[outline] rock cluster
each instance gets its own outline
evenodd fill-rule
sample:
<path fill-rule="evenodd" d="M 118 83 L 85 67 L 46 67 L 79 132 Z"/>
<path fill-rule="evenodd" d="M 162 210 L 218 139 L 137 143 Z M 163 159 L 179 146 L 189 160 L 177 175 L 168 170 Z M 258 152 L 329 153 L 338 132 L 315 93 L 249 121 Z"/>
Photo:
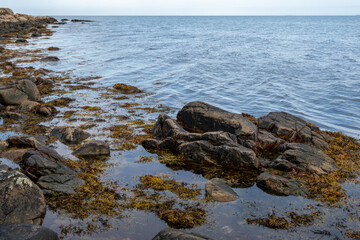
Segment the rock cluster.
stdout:
<path fill-rule="evenodd" d="M 321 133 L 320 129 L 316 126 L 288 113 L 282 112 L 273 112 L 257 119 L 245 114 L 234 114 L 202 102 L 191 102 L 183 107 L 178 113 L 176 121 L 165 114 L 160 114 L 152 130 L 154 139 L 146 139 L 141 143 L 145 148 L 151 150 L 168 150 L 175 154 L 199 163 L 211 163 L 217 168 L 227 169 L 252 170 L 258 173 L 257 185 L 266 191 L 280 195 L 297 195 L 306 196 L 307 192 L 299 180 L 295 179 L 292 173 L 297 172 L 306 172 L 316 175 L 326 174 L 336 169 L 334 161 L 322 151 L 329 148 L 326 134 Z M 273 170 L 283 174 L 272 174 Z"/>

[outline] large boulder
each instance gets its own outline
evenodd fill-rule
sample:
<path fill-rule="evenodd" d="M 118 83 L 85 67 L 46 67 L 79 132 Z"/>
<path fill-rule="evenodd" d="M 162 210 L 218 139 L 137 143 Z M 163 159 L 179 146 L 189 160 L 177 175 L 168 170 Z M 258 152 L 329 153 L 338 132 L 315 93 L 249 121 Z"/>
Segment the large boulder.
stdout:
<path fill-rule="evenodd" d="M 62 163 L 64 160 L 56 151 L 45 146 L 41 146 L 34 149 L 28 150 L 24 155 L 22 161 L 20 165 L 27 175 L 31 176 L 36 183 L 42 188 L 44 192 L 49 194 L 53 191 L 71 194 L 75 193 L 76 189 L 80 187 L 84 182 L 83 180 L 79 178 L 77 172 L 69 168 Z"/>
<path fill-rule="evenodd" d="M 78 143 L 88 138 L 90 135 L 89 133 L 85 131 L 80 128 L 72 127 L 55 127 L 51 132 L 51 134 L 57 137 L 61 141 L 65 143 L 71 143 L 69 144 Z"/>
<path fill-rule="evenodd" d="M 187 129 L 191 131 L 209 132 L 212 131 L 222 131 L 231 133 L 242 139 L 250 139 L 255 140 L 257 133 L 257 126 L 249 120 L 240 114 L 232 113 L 226 111 L 203 102 L 191 102 L 186 105 L 178 112 L 177 117 L 178 122 Z"/>
<path fill-rule="evenodd" d="M 33 101 L 40 101 L 40 94 L 36 86 L 32 81 L 25 79 L 23 79 L 9 85 L 0 89 L 0 103 L 7 105 L 19 105 L 28 100 Z"/>
<path fill-rule="evenodd" d="M 152 240 L 210 240 L 212 239 L 199 235 L 200 234 L 188 233 L 180 230 L 174 229 L 173 229 L 167 228 L 169 229 L 165 229 L 159 232 Z"/>
<path fill-rule="evenodd" d="M 22 173 L 15 171 L 0 171 L 0 224 L 9 223 L 18 223 L 41 224 L 46 212 L 46 205 L 44 195 L 38 186 Z"/>
<path fill-rule="evenodd" d="M 269 193 L 276 195 L 289 196 L 289 195 L 296 196 L 305 196 L 307 195 L 307 191 L 305 187 L 297 180 L 293 179 L 288 179 L 284 177 L 278 175 L 274 175 L 267 172 L 264 172 L 257 177 L 256 182 L 258 187 Z"/>
<path fill-rule="evenodd" d="M 296 165 L 297 168 L 303 171 L 307 171 L 314 174 L 321 175 L 326 174 L 336 169 L 335 161 L 330 157 L 326 155 L 323 151 L 309 145 L 300 143 L 288 143 L 284 145 L 285 152 L 277 159 L 286 160 L 291 163 Z"/>
<path fill-rule="evenodd" d="M 110 154 L 110 149 L 109 145 L 105 142 L 101 141 L 93 141 L 85 143 L 73 152 L 72 154 L 76 156 L 85 157 L 90 157 L 105 156 L 109 156 Z"/>
<path fill-rule="evenodd" d="M 278 137 L 290 142 L 295 142 L 308 143 L 312 144 L 318 148 L 327 149 L 328 145 L 322 135 L 318 133 L 320 129 L 315 125 L 307 123 L 306 121 L 300 118 L 285 112 L 272 112 L 267 115 L 259 118 L 258 123 L 259 127 L 266 130 L 271 132 Z"/>
<path fill-rule="evenodd" d="M 48 228 L 36 225 L 18 223 L 16 224 L 6 224 L 0 225 L 0 239 L 13 240 L 58 240 L 58 234 Z"/>
<path fill-rule="evenodd" d="M 229 186 L 225 180 L 217 178 L 212 179 L 206 183 L 205 188 L 206 194 L 216 201 L 221 202 L 228 202 L 233 201 L 238 199 L 239 197 L 236 192 L 234 192 L 232 188 Z"/>

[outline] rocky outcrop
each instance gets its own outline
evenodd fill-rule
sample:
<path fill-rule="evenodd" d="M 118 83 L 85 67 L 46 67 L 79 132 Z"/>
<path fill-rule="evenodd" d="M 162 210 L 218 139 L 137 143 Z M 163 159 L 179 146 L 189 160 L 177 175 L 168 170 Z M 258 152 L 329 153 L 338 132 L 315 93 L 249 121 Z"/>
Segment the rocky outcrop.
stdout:
<path fill-rule="evenodd" d="M 71 144 L 78 143 L 86 139 L 90 136 L 90 134 L 83 130 L 79 128 L 73 127 L 55 127 L 51 132 L 51 134 L 57 137 L 61 141 L 65 143 L 69 143 Z"/>
<path fill-rule="evenodd" d="M 21 223 L 17 223 L 19 224 L 6 224 L 0 225 L 0 239 L 13 240 L 58 240 L 58 234 L 48 228 L 36 225 L 27 224 Z"/>
<path fill-rule="evenodd" d="M 174 229 L 173 229 L 167 228 L 169 229 L 165 229 L 159 232 L 152 240 L 210 240 L 212 239 L 199 235 L 200 234 L 188 233 L 180 230 Z"/>
<path fill-rule="evenodd" d="M 101 141 L 93 141 L 85 143 L 73 152 L 72 154 L 76 156 L 83 157 L 94 157 L 109 156 L 110 154 L 110 149 L 109 145 L 105 142 Z"/>
<path fill-rule="evenodd" d="M 0 89 L 0 103 L 4 104 L 5 105 L 19 105 L 28 100 L 33 101 L 40 101 L 40 94 L 36 86 L 32 81 L 25 79 L 24 80 L 20 80 L 5 87 L 1 88 Z"/>
<path fill-rule="evenodd" d="M 16 171 L 0 171 L 0 224 L 9 223 L 18 223 L 41 224 L 46 212 L 46 205 L 44 196 L 42 192 L 39 187 L 35 184 L 27 177 L 21 173 Z"/>
<path fill-rule="evenodd" d="M 11 9 L 7 8 L 0 8 L 0 15 L 14 15 L 14 13 Z"/>
<path fill-rule="evenodd" d="M 203 102 L 191 102 L 183 107 L 177 114 L 177 120 L 183 127 L 192 131 L 200 131 L 204 132 L 215 131 L 222 131 L 234 134 L 238 137 L 242 139 L 250 139 L 255 140 L 257 135 L 257 129 L 256 125 L 240 114 L 231 113 Z"/>
<path fill-rule="evenodd" d="M 225 180 L 217 178 L 212 179 L 206 183 L 205 188 L 206 194 L 216 201 L 221 202 L 228 202 L 236 200 L 239 198 L 238 196 L 233 190 L 226 182 Z"/>
<path fill-rule="evenodd" d="M 43 190 L 46 193 L 59 192 L 71 194 L 75 193 L 75 190 L 80 187 L 80 185 L 84 183 L 82 179 L 79 178 L 77 172 L 69 168 L 63 164 L 64 159 L 54 150 L 44 146 L 41 146 L 27 151 L 24 155 L 22 159 L 21 166 L 28 176 L 32 178 Z"/>

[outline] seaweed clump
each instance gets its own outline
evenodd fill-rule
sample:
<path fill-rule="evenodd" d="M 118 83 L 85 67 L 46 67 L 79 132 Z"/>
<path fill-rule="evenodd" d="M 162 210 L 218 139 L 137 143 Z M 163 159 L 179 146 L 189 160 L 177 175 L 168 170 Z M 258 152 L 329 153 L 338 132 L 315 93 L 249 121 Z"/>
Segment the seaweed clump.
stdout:
<path fill-rule="evenodd" d="M 121 93 L 126 94 L 130 94 L 143 93 L 143 91 L 138 89 L 138 88 L 133 86 L 119 83 L 113 86 L 113 88 L 120 91 Z"/>

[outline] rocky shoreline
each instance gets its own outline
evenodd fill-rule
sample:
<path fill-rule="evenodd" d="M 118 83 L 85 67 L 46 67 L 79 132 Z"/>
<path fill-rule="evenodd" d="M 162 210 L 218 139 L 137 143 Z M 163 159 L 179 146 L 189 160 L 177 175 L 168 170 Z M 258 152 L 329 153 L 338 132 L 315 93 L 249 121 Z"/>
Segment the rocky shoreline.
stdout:
<path fill-rule="evenodd" d="M 0 61 L 3 74 L 0 90 L 0 113 L 3 120 L 2 131 L 22 132 L 26 134 L 10 136 L 0 143 L 0 236 L 9 239 L 17 239 L 27 233 L 31 233 L 29 239 L 58 239 L 58 234 L 41 226 L 47 207 L 59 209 L 85 219 L 92 215 L 113 217 L 121 214 L 124 209 L 134 209 L 153 212 L 173 228 L 192 228 L 205 222 L 206 214 L 201 205 L 189 201 L 203 201 L 231 202 L 240 198 L 231 187 L 256 185 L 267 193 L 283 196 L 299 196 L 320 201 L 332 205 L 346 199 L 346 194 L 340 184 L 355 179 L 360 168 L 359 144 L 356 140 L 337 133 L 323 131 L 318 127 L 286 112 L 273 112 L 259 118 L 246 114 L 231 113 L 203 102 L 192 102 L 185 105 L 177 114 L 176 120 L 161 112 L 154 124 L 136 123 L 145 134 L 134 134 L 128 125 L 114 125 L 109 128 L 111 138 L 120 140 L 120 151 L 131 149 L 141 145 L 150 152 L 172 156 L 161 163 L 179 167 L 202 175 L 210 181 L 206 182 L 204 199 L 200 199 L 200 191 L 166 176 L 143 175 L 136 187 L 119 193 L 120 186 L 101 182 L 99 175 L 105 170 L 106 160 L 112 153 L 114 143 L 106 141 L 93 140 L 87 129 L 93 127 L 54 126 L 46 127 L 39 123 L 54 118 L 62 111 L 58 108 L 69 105 L 74 99 L 61 97 L 44 103 L 43 97 L 53 95 L 65 79 L 56 79 L 47 75 L 49 70 L 19 67 L 11 60 L 23 54 L 6 48 L 6 44 L 25 44 L 30 37 L 50 36 L 49 24 L 57 25 L 66 24 L 68 18 L 59 22 L 51 17 L 34 17 L 22 14 L 15 14 L 9 9 L 0 9 Z M 145 94 L 141 89 L 120 83 L 107 92 L 107 96 L 117 100 L 129 99 L 128 95 Z M 167 229 L 160 232 L 154 239 L 210 239 L 202 236 L 173 229 Z M 77 160 L 69 160 L 60 155 L 51 145 L 55 140 L 73 148 L 72 154 Z M 162 109 L 142 109 L 136 103 L 126 104 L 119 105 L 134 114 L 136 108 L 151 113 L 159 113 Z M 39 61 L 60 61 L 56 56 L 38 56 L 28 53 Z M 268 220 L 249 219 L 248 223 L 272 227 Z M 1 163 L 1 159 L 8 159 L 19 165 L 19 169 L 15 170 Z M 176 200 L 159 197 L 159 192 L 169 191 L 178 196 Z M 90 84 L 71 85 L 70 90 L 89 89 Z M 95 112 L 101 108 L 83 105 L 84 111 Z M 112 227 L 104 220 L 98 220 L 105 229 Z M 63 233 L 81 230 L 70 227 L 63 229 Z M 85 232 L 95 231 L 99 227 L 91 225 Z M 180 202 L 185 209 L 175 207 L 178 200 L 190 202 Z M 72 116 L 76 111 L 71 110 L 60 114 Z M 74 19 L 70 22 L 86 23 L 91 21 Z M 53 47 L 47 51 L 55 51 L 60 49 Z M 152 195 L 149 189 L 158 193 Z"/>

